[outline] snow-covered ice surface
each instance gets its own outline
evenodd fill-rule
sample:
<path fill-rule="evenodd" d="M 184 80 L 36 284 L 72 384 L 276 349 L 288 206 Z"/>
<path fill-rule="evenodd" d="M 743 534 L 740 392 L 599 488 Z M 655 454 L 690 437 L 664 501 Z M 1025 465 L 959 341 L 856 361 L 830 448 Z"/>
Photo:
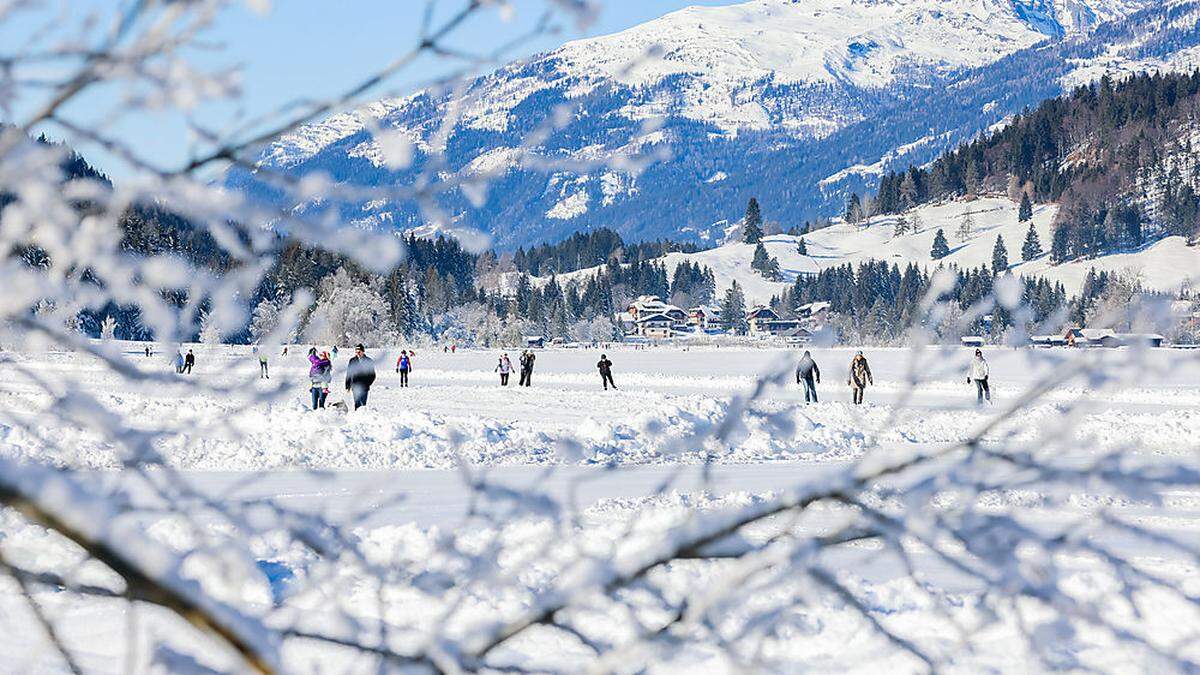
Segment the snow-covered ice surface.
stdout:
<path fill-rule="evenodd" d="M 866 350 L 876 381 L 861 409 L 849 405 L 845 381 L 850 349 L 812 349 L 822 371 L 821 404 L 795 407 L 800 394 L 793 385 L 768 391 L 759 411 L 724 443 L 690 447 L 679 439 L 719 422 L 730 398 L 752 389 L 759 374 L 792 363 L 796 353 L 753 348 L 609 349 L 620 391 L 602 391 L 595 370 L 600 350 L 539 350 L 533 388 L 500 387 L 493 369 L 498 352 L 417 350 L 411 388 L 399 389 L 391 353 L 376 353 L 380 376 L 367 410 L 309 412 L 304 347 L 271 355 L 272 380 L 254 380 L 258 364 L 247 348 L 199 346 L 195 379 L 285 391 L 281 399 L 244 408 L 232 398 L 157 387 L 152 392 L 126 385 L 80 353 L 12 354 L 15 363 L 50 381 L 73 379 L 104 406 L 124 413 L 135 428 L 151 429 L 184 421 L 190 430 L 158 450 L 202 492 L 230 505 L 269 500 L 346 524 L 375 562 L 424 566 L 430 578 L 382 604 L 362 577 L 321 564 L 312 553 L 267 540 L 254 543 L 259 571 L 221 572 L 214 588 L 332 631 L 334 606 L 369 624 L 380 618 L 407 629 L 393 636 L 396 645 L 418 645 L 422 636 L 411 627 L 434 625 L 446 601 L 439 577 L 456 569 L 437 548 L 445 532 L 474 532 L 485 546 L 490 526 L 471 521 L 472 494 L 463 488 L 460 460 L 498 485 L 534 487 L 580 513 L 575 525 L 597 551 L 649 537 L 688 514 L 757 503 L 795 485 L 820 480 L 870 453 L 899 456 L 964 440 L 1046 374 L 1083 361 L 1099 366 L 1097 376 L 1059 386 L 985 435 L 985 445 L 1003 440 L 1027 446 L 1063 441 L 1053 435 L 1064 429 L 1081 461 L 1120 449 L 1138 461 L 1194 459 L 1200 430 L 1200 351 L 988 350 L 996 406 L 979 409 L 965 381 L 966 351 Z M 910 672 L 921 665 L 874 634 L 836 597 L 814 594 L 750 660 L 737 664 L 716 645 L 692 644 L 661 657 L 654 672 L 728 672 L 746 665 L 769 671 Z M 126 638 L 129 625 L 165 637 L 206 667 L 230 668 L 230 659 L 155 609 L 142 607 L 131 617 L 126 603 L 46 591 L 37 594 L 88 672 L 124 672 L 129 644 L 139 667 L 168 657 L 148 654 Z M 71 450 L 48 455 L 57 463 L 94 470 L 90 482 L 101 488 L 129 483 L 115 450 L 88 436 L 41 424 L 38 408 L 50 404 L 7 363 L 0 384 L 0 453 L 7 457 L 48 456 L 40 439 Z M 948 620 L 931 602 L 927 583 L 914 583 L 896 563 L 874 558 L 871 543 L 846 547 L 830 561 L 846 571 L 843 581 L 907 638 L 934 652 L 954 651 Z M 1124 499 L 1082 484 L 1061 503 L 1052 495 L 1016 490 L 987 495 L 998 514 L 1013 509 L 1044 526 L 1072 522 L 1102 505 L 1128 519 L 1200 547 L 1200 488 L 1160 495 L 1161 504 Z M 531 516 L 507 526 L 499 569 L 524 590 L 555 584 L 566 552 L 554 547 L 559 533 L 550 522 Z M 13 584 L 0 578 L 0 672 L 62 672 Z M 1111 647 L 1109 636 L 1044 625 L 1043 641 L 1061 667 L 1136 672 L 1157 664 L 1140 651 Z M 956 662 L 965 672 L 1043 670 L 1048 662 L 1020 639 L 1020 621 L 1010 616 L 990 626 Z M 495 662 L 571 672 L 590 663 L 586 647 L 551 631 L 535 631 L 503 647 Z M 12 561 L 37 570 L 78 558 L 78 551 L 7 513 L 0 515 L 0 550 Z M 1190 593 L 1200 587 L 1196 560 L 1166 546 L 1115 540 L 1105 542 Z M 371 660 L 306 643 L 287 647 L 282 658 L 292 671 L 375 672 Z M 733 563 L 709 560 L 672 563 L 658 580 L 675 595 L 703 597 Z M 953 619 L 970 626 L 995 608 L 980 605 L 976 587 L 930 560 L 931 584 L 956 608 Z M 1171 597 L 1145 598 L 1144 624 L 1169 639 L 1200 626 L 1195 606 Z M 526 609 L 522 595 L 480 590 L 466 599 L 458 630 Z M 140 514 L 146 535 L 173 549 L 193 548 L 196 534 L 172 515 Z M 805 583 L 797 578 L 771 587 L 728 616 L 733 625 Z M 1070 584 L 1092 589 L 1109 582 L 1093 560 L 1069 560 Z M 840 519 L 839 508 L 825 507 L 811 511 L 803 528 L 818 533 Z M 325 574 L 339 575 L 336 599 L 305 589 Z M 80 581 L 103 583 L 111 574 L 91 562 L 77 570 Z M 170 368 L 158 355 L 140 362 L 148 369 Z M 154 494 L 134 488 L 134 499 L 153 506 Z M 221 562 L 200 556 L 192 575 Z M 602 634 L 607 620 L 602 612 L 587 620 Z M 766 538 L 778 525 L 763 523 L 754 531 Z"/>

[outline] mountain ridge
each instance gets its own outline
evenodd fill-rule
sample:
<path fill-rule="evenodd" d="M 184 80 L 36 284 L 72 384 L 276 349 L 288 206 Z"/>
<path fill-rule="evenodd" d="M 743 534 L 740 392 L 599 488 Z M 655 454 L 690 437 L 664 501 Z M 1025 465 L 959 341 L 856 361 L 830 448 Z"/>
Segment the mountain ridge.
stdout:
<path fill-rule="evenodd" d="M 627 50 L 637 51 L 641 32 L 661 32 L 653 22 L 610 36 L 573 42 L 551 52 L 505 66 L 470 83 L 465 92 L 470 105 L 447 138 L 445 164 L 448 171 L 469 178 L 482 170 L 491 173 L 489 201 L 478 207 L 478 195 L 446 194 L 438 201 L 455 226 L 487 230 L 501 249 L 558 239 L 575 232 L 608 225 L 633 240 L 675 236 L 708 243 L 720 237 L 720 221 L 736 217 L 748 196 L 756 194 L 780 218 L 786 205 L 790 224 L 833 211 L 848 192 L 868 189 L 888 167 L 923 161 L 1063 88 L 1059 80 L 1079 71 L 1118 69 L 1135 56 L 1169 56 L 1196 44 L 1194 2 L 1177 2 L 1193 9 L 1173 34 L 1186 36 L 1178 46 L 1158 36 L 1158 51 L 1137 43 L 1137 30 L 1107 30 L 1113 16 L 1147 25 L 1170 14 L 1170 6 L 1137 10 L 1148 3 L 1117 0 L 982 0 L 956 3 L 844 0 L 830 4 L 760 0 L 733 6 L 737 12 L 828 9 L 939 12 L 939 30 L 963 16 L 970 29 L 1006 11 L 1002 43 L 1017 41 L 971 69 L 956 64 L 945 71 L 898 66 L 881 43 L 866 55 L 882 65 L 866 74 L 893 77 L 886 86 L 848 86 L 839 78 L 803 82 L 767 77 L 707 81 L 680 68 L 689 53 L 667 46 L 657 71 L 626 83 L 615 77 L 589 77 L 560 68 L 563 58 L 580 60 L 580 50 L 625 36 Z M 282 140 L 264 151 L 262 164 L 300 175 L 323 170 L 335 181 L 369 185 L 408 185 L 430 165 L 428 141 L 450 98 L 442 92 L 419 92 L 413 96 L 375 103 L 363 112 L 338 115 Z M 326 204 L 351 225 L 409 230 L 428 227 L 421 212 L 402 204 Z M 670 156 L 648 167 L 596 166 L 576 172 L 535 166 L 641 153 Z M 525 133 L 552 118 L 559 106 L 579 106 L 576 114 L 535 148 L 532 163 L 517 151 Z M 412 163 L 401 171 L 389 167 L 381 139 L 367 128 L 377 124 L 409 147 Z M 272 195 L 249 173 L 234 170 L 226 178 L 227 185 L 268 199 Z M 707 106 L 690 101 L 694 87 L 715 86 L 735 81 L 737 88 L 721 90 L 722 104 Z M 699 10 L 683 10 L 654 21 L 693 21 Z M 1108 52 L 1117 44 L 1132 53 L 1115 58 Z M 989 92 L 990 100 L 971 101 L 974 91 Z M 1046 36 L 1061 32 L 1074 38 L 1056 41 Z M 930 107 L 925 114 L 905 108 Z"/>

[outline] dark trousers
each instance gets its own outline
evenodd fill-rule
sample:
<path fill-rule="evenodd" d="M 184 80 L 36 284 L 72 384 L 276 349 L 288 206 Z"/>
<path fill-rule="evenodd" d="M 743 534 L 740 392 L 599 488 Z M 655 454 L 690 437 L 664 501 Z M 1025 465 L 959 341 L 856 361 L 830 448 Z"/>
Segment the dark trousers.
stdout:
<path fill-rule="evenodd" d="M 312 399 L 312 409 L 315 410 L 319 408 L 324 408 L 327 400 L 327 391 L 322 387 L 312 387 L 310 391 Z"/>
<path fill-rule="evenodd" d="M 408 382 L 409 370 L 403 369 L 399 371 L 400 377 L 400 387 L 408 387 Z"/>
<path fill-rule="evenodd" d="M 864 394 L 865 388 L 863 387 L 854 386 L 852 388 L 853 402 L 855 405 L 859 405 L 863 403 Z"/>
<path fill-rule="evenodd" d="M 602 372 L 602 382 L 606 391 L 611 384 L 613 389 L 617 389 L 617 388 L 613 379 L 611 372 Z"/>
<path fill-rule="evenodd" d="M 185 363 L 184 367 L 182 372 L 189 374 L 191 373 L 192 367 L 193 364 L 189 363 Z"/>
<path fill-rule="evenodd" d="M 520 372 L 520 376 L 518 386 L 530 386 L 531 376 L 531 369 L 527 367 L 522 367 Z"/>
<path fill-rule="evenodd" d="M 802 378 L 802 382 L 804 390 L 805 399 L 806 403 L 811 402 L 818 402 L 818 399 L 814 379 L 810 377 Z"/>
<path fill-rule="evenodd" d="M 978 379 L 974 380 L 977 390 L 977 404 L 982 404 L 985 399 L 989 402 L 991 402 L 989 385 L 987 377 L 983 379 Z"/>
<path fill-rule="evenodd" d="M 268 368 L 267 362 L 260 362 L 260 379 L 269 379 Z"/>
<path fill-rule="evenodd" d="M 369 387 L 361 384 L 351 384 L 351 391 L 354 402 L 354 409 L 356 410 L 367 405 L 367 401 L 369 392 Z"/>
<path fill-rule="evenodd" d="M 500 373 L 500 381 L 502 386 L 507 386 L 509 379 L 510 373 Z"/>

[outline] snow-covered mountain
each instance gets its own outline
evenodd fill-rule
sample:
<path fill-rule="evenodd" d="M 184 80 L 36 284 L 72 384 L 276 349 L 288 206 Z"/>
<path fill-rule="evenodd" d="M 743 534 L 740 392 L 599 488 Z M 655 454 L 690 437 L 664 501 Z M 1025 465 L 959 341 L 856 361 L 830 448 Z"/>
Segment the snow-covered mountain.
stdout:
<path fill-rule="evenodd" d="M 426 92 L 378 103 L 298 130 L 265 149 L 260 164 L 299 174 L 324 171 L 335 180 L 362 185 L 405 185 L 431 166 L 432 141 L 452 103 L 459 116 L 447 139 L 438 172 L 490 178 L 486 202 L 478 188 L 444 194 L 439 203 L 459 224 L 484 229 L 504 248 L 559 238 L 573 231 L 605 224 L 633 240 L 667 236 L 705 241 L 720 237 L 724 219 L 737 217 L 749 196 L 757 196 L 771 218 L 791 225 L 832 210 L 850 189 L 863 189 L 889 166 L 924 160 L 1072 83 L 1114 71 L 1187 62 L 1199 41 L 1196 0 L 1163 3 L 1159 0 L 754 0 L 730 6 L 684 9 L 617 34 L 578 41 L 479 78 L 459 92 Z M 376 200 L 366 203 L 326 204 L 353 225 L 410 229 L 426 225 L 420 213 L 408 205 Z M 249 173 L 233 170 L 226 184 L 269 199 L 273 194 Z M 529 131 L 554 119 L 556 128 L 525 156 L 519 149 Z M 397 137 L 408 163 L 395 161 Z M 649 156 L 659 160 L 648 166 L 638 159 Z M 622 161 L 593 164 L 616 156 Z"/>

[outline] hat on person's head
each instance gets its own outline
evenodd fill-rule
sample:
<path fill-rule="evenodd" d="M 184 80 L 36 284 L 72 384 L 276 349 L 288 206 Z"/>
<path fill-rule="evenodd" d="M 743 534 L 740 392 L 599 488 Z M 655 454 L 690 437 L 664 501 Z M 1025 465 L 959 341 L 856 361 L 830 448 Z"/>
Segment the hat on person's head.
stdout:
<path fill-rule="evenodd" d="M 355 350 L 361 351 L 365 351 L 365 346 L 361 343 L 359 343 L 355 346 Z"/>
<path fill-rule="evenodd" d="M 803 354 L 805 356 L 811 356 L 810 351 L 806 350 Z"/>
<path fill-rule="evenodd" d="M 863 352 L 860 350 L 856 352 L 856 356 L 863 356 Z"/>
<path fill-rule="evenodd" d="M 982 356 L 982 350 L 977 348 L 975 351 L 976 356 Z"/>

